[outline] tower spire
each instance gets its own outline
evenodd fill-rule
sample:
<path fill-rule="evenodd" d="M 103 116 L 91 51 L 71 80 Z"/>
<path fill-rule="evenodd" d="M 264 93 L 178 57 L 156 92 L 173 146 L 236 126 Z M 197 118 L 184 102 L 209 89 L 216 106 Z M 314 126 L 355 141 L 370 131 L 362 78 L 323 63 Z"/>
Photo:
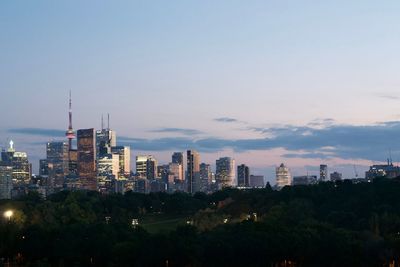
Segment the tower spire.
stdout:
<path fill-rule="evenodd" d="M 101 130 L 104 130 L 104 124 L 103 113 L 101 116 Z"/>
<path fill-rule="evenodd" d="M 75 133 L 72 126 L 72 98 L 71 89 L 69 92 L 69 124 L 68 129 L 66 132 L 66 136 L 68 140 L 68 147 L 70 151 L 72 148 L 72 139 L 76 138 L 75 137 Z"/>
<path fill-rule="evenodd" d="M 107 128 L 108 129 L 110 129 L 110 116 L 108 112 L 107 116 L 108 114 Z"/>

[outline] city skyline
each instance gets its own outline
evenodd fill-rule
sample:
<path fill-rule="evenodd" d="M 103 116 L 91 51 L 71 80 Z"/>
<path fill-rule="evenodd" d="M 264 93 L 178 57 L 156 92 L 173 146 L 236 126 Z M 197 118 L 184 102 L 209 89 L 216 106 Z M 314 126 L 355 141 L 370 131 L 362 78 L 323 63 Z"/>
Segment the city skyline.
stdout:
<path fill-rule="evenodd" d="M 27 151 L 37 174 L 39 159 L 45 157 L 45 144 L 49 141 L 63 141 L 68 121 L 66 100 L 71 89 L 73 99 L 74 129 L 100 128 L 102 114 L 111 113 L 111 128 L 116 130 L 122 145 L 132 146 L 132 156 L 152 154 L 162 163 L 168 163 L 172 152 L 193 149 L 201 153 L 202 161 L 212 164 L 220 157 L 231 157 L 272 181 L 276 166 L 283 162 L 290 167 L 293 175 L 318 174 L 320 164 L 327 164 L 330 170 L 337 170 L 347 177 L 354 176 L 354 164 L 361 174 L 373 163 L 384 162 L 391 154 L 395 163 L 400 160 L 400 123 L 397 108 L 400 97 L 397 70 L 400 66 L 398 18 L 399 2 L 390 1 L 380 4 L 369 2 L 314 3 L 306 1 L 301 3 L 287 3 L 271 1 L 254 1 L 245 5 L 230 1 L 194 3 L 168 2 L 157 5 L 135 2 L 106 4 L 39 1 L 22 5 L 14 2 L 0 3 L 4 34 L 0 43 L 2 62 L 0 69 L 0 84 L 4 100 L 0 108 L 2 123 L 0 131 L 0 145 L 5 148 L 12 138 L 20 151 Z"/>

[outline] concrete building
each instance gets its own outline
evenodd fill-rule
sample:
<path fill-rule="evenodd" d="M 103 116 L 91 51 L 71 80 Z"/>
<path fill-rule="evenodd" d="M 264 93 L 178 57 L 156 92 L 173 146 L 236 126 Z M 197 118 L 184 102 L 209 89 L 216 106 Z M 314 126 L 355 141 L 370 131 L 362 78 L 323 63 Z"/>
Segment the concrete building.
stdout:
<path fill-rule="evenodd" d="M 305 175 L 307 176 L 294 176 L 293 179 L 293 185 L 310 185 L 315 184 L 319 181 L 318 180 L 317 176 Z"/>
<path fill-rule="evenodd" d="M 289 168 L 287 167 L 282 163 L 279 167 L 276 168 L 276 186 L 278 190 L 282 189 L 285 186 L 289 186 L 292 184 L 292 180 Z"/>
<path fill-rule="evenodd" d="M 158 163 L 156 159 L 154 158 L 148 158 L 146 164 L 146 178 L 150 180 L 152 180 L 158 178 L 158 173 L 157 169 Z"/>
<path fill-rule="evenodd" d="M 137 176 L 142 178 L 146 178 L 147 172 L 147 161 L 150 159 L 154 159 L 154 157 L 150 155 L 138 155 L 140 156 L 136 156 L 136 174 Z"/>
<path fill-rule="evenodd" d="M 97 183 L 99 192 L 107 193 L 114 192 L 113 186 L 116 180 L 119 180 L 120 167 L 119 164 L 119 154 L 107 154 L 100 157 L 97 161 Z"/>
<path fill-rule="evenodd" d="M 337 181 L 341 181 L 342 179 L 342 174 L 338 172 L 334 172 L 330 174 L 330 180 L 334 182 Z"/>
<path fill-rule="evenodd" d="M 260 175 L 250 175 L 249 180 L 249 186 L 252 188 L 264 188 L 265 186 L 264 176 Z"/>
<path fill-rule="evenodd" d="M 209 187 L 212 182 L 212 172 L 210 164 L 202 163 L 200 165 L 199 177 L 200 175 L 200 191 L 203 192 L 207 192 L 209 191 Z"/>
<path fill-rule="evenodd" d="M 229 157 L 223 157 L 216 160 L 216 181 L 218 185 L 219 189 L 221 189 L 227 187 L 232 187 L 237 185 L 236 181 L 236 177 L 235 160 Z"/>
<path fill-rule="evenodd" d="M 327 181 L 328 179 L 328 166 L 324 164 L 321 164 L 320 167 L 320 181 Z"/>

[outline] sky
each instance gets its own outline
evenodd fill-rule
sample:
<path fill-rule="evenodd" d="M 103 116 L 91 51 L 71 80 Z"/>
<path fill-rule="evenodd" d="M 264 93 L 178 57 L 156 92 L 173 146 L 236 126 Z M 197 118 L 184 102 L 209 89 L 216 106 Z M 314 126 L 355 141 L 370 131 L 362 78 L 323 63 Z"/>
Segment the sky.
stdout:
<path fill-rule="evenodd" d="M 355 177 L 354 164 L 361 177 L 370 164 L 382 162 L 391 155 L 395 162 L 400 161 L 400 77 L 398 73 L 400 66 L 400 1 L 310 1 L 304 0 L 222 1 L 16 1 L 0 1 L 0 146 L 5 147 L 10 139 L 14 140 L 16 149 L 28 152 L 36 172 L 39 158 L 45 158 L 45 142 L 62 139 L 68 123 L 68 93 L 72 91 L 74 128 L 100 128 L 102 114 L 110 113 L 110 125 L 117 133 L 119 143 L 132 146 L 132 158 L 139 154 L 152 154 L 162 163 L 168 163 L 172 151 L 199 150 L 203 161 L 214 164 L 219 156 L 230 156 L 250 166 L 252 173 L 265 175 L 268 181 L 274 182 L 274 167 L 283 162 L 290 167 L 294 175 L 316 174 L 320 164 L 327 163 L 330 171 L 341 171 L 347 177 Z"/>

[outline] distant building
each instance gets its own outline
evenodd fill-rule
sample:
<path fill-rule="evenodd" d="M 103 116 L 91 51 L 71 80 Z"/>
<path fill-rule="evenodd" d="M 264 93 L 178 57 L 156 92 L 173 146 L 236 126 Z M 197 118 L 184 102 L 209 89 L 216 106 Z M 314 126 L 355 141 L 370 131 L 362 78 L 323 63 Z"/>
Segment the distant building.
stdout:
<path fill-rule="evenodd" d="M 134 191 L 138 193 L 141 193 L 146 194 L 150 192 L 150 183 L 148 179 L 142 178 L 140 178 L 135 181 Z"/>
<path fill-rule="evenodd" d="M 178 164 L 180 169 L 179 171 L 173 173 L 177 173 L 182 174 L 178 176 L 181 178 L 177 179 L 183 181 L 184 179 L 184 156 L 182 152 L 174 152 L 172 156 L 172 163 L 174 164 Z"/>
<path fill-rule="evenodd" d="M 69 157 L 68 144 L 64 142 L 48 142 L 46 146 L 46 158 L 48 169 L 47 189 L 51 192 L 55 189 L 60 189 L 64 187 L 65 178 L 69 171 Z"/>
<path fill-rule="evenodd" d="M 99 158 L 108 154 L 111 154 L 112 147 L 116 147 L 116 135 L 115 131 L 108 129 L 104 129 L 96 131 L 96 158 Z"/>
<path fill-rule="evenodd" d="M 172 175 L 174 181 L 179 181 L 183 182 L 184 180 L 182 165 L 181 165 L 178 163 L 170 163 L 169 166 L 169 175 Z"/>
<path fill-rule="evenodd" d="M 131 170 L 130 162 L 131 160 L 131 154 L 130 147 L 128 146 L 114 146 L 110 149 L 112 154 L 117 154 L 119 157 L 119 168 L 120 168 L 119 172 L 119 176 L 120 178 L 122 177 L 129 178 Z"/>
<path fill-rule="evenodd" d="M 237 167 L 237 175 L 238 187 L 249 187 L 250 185 L 250 172 L 249 167 L 244 164 L 242 164 Z"/>
<path fill-rule="evenodd" d="M 10 142 L 10 146 L 7 151 L 1 151 L 1 159 L 0 166 L 7 166 L 12 167 L 13 171 L 12 174 L 12 178 L 13 186 L 17 187 L 18 186 L 24 186 L 29 185 L 32 174 L 32 167 L 28 160 L 27 152 L 19 152 L 15 151 L 12 139 Z"/>
<path fill-rule="evenodd" d="M 307 175 L 305 176 L 294 176 L 293 179 L 293 185 L 309 185 L 316 184 L 318 180 L 318 177 L 316 176 Z"/>
<path fill-rule="evenodd" d="M 147 174 L 147 161 L 150 159 L 154 159 L 154 157 L 150 155 L 138 155 L 140 156 L 136 156 L 136 174 L 138 177 L 145 178 Z"/>
<path fill-rule="evenodd" d="M 96 151 L 95 132 L 93 128 L 91 129 L 84 129 L 78 130 L 77 135 L 77 148 L 78 164 L 77 168 L 80 182 L 82 189 L 91 190 L 97 190 L 96 160 Z"/>
<path fill-rule="evenodd" d="M 330 180 L 336 182 L 334 181 L 338 181 L 342 180 L 342 174 L 338 172 L 334 172 L 330 174 Z"/>
<path fill-rule="evenodd" d="M 250 175 L 249 180 L 249 186 L 253 188 L 263 188 L 265 187 L 264 176 L 260 175 Z"/>
<path fill-rule="evenodd" d="M 289 168 L 287 167 L 282 163 L 279 167 L 276 168 L 276 186 L 278 190 L 282 189 L 285 186 L 290 186 L 292 182 L 291 180 L 291 176 Z"/>
<path fill-rule="evenodd" d="M 237 185 L 236 180 L 235 182 L 236 177 L 235 168 L 235 160 L 229 157 L 223 157 L 217 160 L 216 161 L 216 180 L 220 189 L 226 187 L 232 187 Z"/>
<path fill-rule="evenodd" d="M 148 158 L 146 164 L 146 178 L 150 180 L 157 178 L 157 173 L 158 175 L 157 168 L 158 164 L 156 159 L 154 158 Z"/>
<path fill-rule="evenodd" d="M 400 176 L 400 167 L 398 166 L 394 166 L 393 163 L 388 160 L 387 164 L 379 165 L 374 165 L 370 166 L 370 168 L 366 173 L 366 179 L 372 180 L 373 179 L 381 177 L 391 178 L 395 178 Z"/>
<path fill-rule="evenodd" d="M 11 166 L 0 166 L 0 199 L 11 199 L 11 194 L 13 187 L 12 181 L 13 169 Z"/>
<path fill-rule="evenodd" d="M 186 178 L 187 186 L 187 192 L 193 194 L 196 192 L 200 191 L 200 156 L 198 152 L 194 150 L 187 150 L 187 180 Z"/>
<path fill-rule="evenodd" d="M 204 192 L 208 192 L 209 190 L 209 185 L 211 184 L 212 180 L 212 173 L 210 164 L 202 163 L 200 165 L 200 174 L 199 172 L 200 180 L 200 191 Z"/>
<path fill-rule="evenodd" d="M 106 154 L 102 156 L 97 160 L 97 183 L 99 192 L 109 193 L 113 192 L 113 186 L 116 180 L 119 180 L 120 167 L 119 166 L 119 154 Z"/>
<path fill-rule="evenodd" d="M 324 164 L 321 164 L 320 167 L 320 181 L 327 181 L 328 177 L 328 166 Z"/>
<path fill-rule="evenodd" d="M 48 164 L 47 159 L 40 159 L 39 162 L 39 175 L 43 177 L 47 177 L 49 173 L 48 166 Z"/>
<path fill-rule="evenodd" d="M 168 183 L 169 169 L 169 165 L 160 165 L 158 166 L 157 167 L 157 177 L 161 179 L 163 182 L 167 184 Z"/>

